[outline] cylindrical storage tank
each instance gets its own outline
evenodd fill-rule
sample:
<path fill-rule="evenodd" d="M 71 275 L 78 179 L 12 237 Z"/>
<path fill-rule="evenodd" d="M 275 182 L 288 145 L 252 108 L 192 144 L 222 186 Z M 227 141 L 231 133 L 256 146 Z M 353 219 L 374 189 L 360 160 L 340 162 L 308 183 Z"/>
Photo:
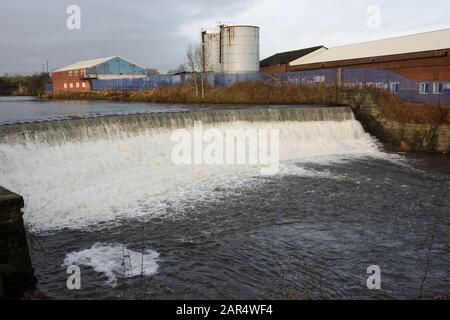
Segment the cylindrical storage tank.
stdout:
<path fill-rule="evenodd" d="M 229 26 L 223 25 L 220 32 L 221 54 L 221 60 L 222 72 L 229 73 L 258 72 L 260 69 L 260 44 L 259 27 L 253 26 Z"/>
<path fill-rule="evenodd" d="M 206 30 L 202 32 L 202 47 L 204 51 L 203 53 L 204 63 L 204 67 L 206 72 L 221 72 L 220 55 L 220 31 L 213 32 Z"/>

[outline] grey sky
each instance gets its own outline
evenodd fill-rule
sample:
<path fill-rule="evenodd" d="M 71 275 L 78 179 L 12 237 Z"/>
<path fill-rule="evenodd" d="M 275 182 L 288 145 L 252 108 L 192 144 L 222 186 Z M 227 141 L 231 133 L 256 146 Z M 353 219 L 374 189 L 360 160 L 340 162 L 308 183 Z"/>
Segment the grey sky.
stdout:
<path fill-rule="evenodd" d="M 115 55 L 121 55 L 147 67 L 153 67 L 163 71 L 174 68 L 183 62 L 186 43 L 198 41 L 199 30 L 205 26 L 215 27 L 218 21 L 243 24 L 254 24 L 261 27 L 261 59 L 276 52 L 323 44 L 331 46 L 450 27 L 450 0 L 436 0 L 431 3 L 407 0 L 390 1 L 386 0 L 341 0 L 229 0 L 225 1 L 205 0 L 129 0 L 125 1 L 109 0 L 17 0 L 11 1 L 1 0 L 0 7 L 0 74 L 31 73 L 40 71 L 45 60 L 49 59 L 51 70 L 79 60 Z M 66 9 L 71 3 L 81 7 L 82 30 L 67 30 L 66 25 Z M 381 11 L 381 28 L 373 30 L 367 27 L 367 8 L 371 5 L 377 5 Z"/>

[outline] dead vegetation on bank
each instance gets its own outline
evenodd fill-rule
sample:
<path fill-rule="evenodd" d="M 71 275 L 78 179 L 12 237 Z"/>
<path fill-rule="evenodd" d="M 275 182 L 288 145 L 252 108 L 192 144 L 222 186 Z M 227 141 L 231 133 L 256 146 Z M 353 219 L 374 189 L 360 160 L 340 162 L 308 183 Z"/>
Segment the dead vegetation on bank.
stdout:
<path fill-rule="evenodd" d="M 260 104 L 264 105 L 279 104 L 328 104 L 332 105 L 337 104 L 337 92 L 334 88 L 326 87 L 302 87 L 294 85 L 285 84 L 281 85 L 271 85 L 261 82 L 242 82 L 228 87 L 206 88 L 204 98 L 198 96 L 194 85 L 185 84 L 187 85 L 159 87 L 149 90 L 107 91 L 87 93 L 54 93 L 47 96 L 48 98 L 61 99 L 77 99 L 106 100 L 128 102 L 176 103 L 195 104 Z"/>
<path fill-rule="evenodd" d="M 124 91 L 108 91 L 84 93 L 56 93 L 48 94 L 43 98 L 54 99 L 83 100 L 101 100 L 125 102 L 173 103 L 178 104 L 230 104 L 287 105 L 310 104 L 319 105 L 339 105 L 348 104 L 348 100 L 342 97 L 354 94 L 368 94 L 379 107 L 387 119 L 405 123 L 450 124 L 450 106 L 430 105 L 406 102 L 387 92 L 375 89 L 339 89 L 335 87 L 301 86 L 290 84 L 281 84 L 273 85 L 262 82 L 242 82 L 228 87 L 206 88 L 204 98 L 199 97 L 194 84 L 160 87 L 148 90 Z"/>
<path fill-rule="evenodd" d="M 435 125 L 446 124 L 450 124 L 450 106 L 422 104 L 403 101 L 390 93 L 382 92 L 379 95 L 378 104 L 387 120 L 388 119 L 403 123 L 430 124 Z"/>

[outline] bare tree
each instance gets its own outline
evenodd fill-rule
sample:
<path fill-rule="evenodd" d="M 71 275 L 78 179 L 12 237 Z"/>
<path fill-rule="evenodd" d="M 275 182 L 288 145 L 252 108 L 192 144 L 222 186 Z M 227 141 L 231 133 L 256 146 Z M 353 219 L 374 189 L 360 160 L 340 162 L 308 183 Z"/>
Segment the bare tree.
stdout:
<path fill-rule="evenodd" d="M 195 85 L 196 95 L 197 99 L 199 95 L 199 91 L 196 74 L 198 63 L 198 51 L 196 47 L 195 47 L 190 43 L 189 43 L 186 49 L 186 63 L 189 70 L 192 74 L 194 83 Z"/>
<path fill-rule="evenodd" d="M 201 87 L 202 98 L 206 97 L 205 96 L 205 77 L 207 73 L 210 68 L 209 50 L 205 47 L 204 43 L 203 43 L 196 48 L 196 57 L 197 69 L 200 71 Z"/>
<path fill-rule="evenodd" d="M 205 77 L 210 67 L 209 54 L 208 50 L 202 44 L 195 46 L 189 44 L 187 48 L 186 53 L 187 66 L 189 69 L 189 71 L 193 73 L 195 86 L 196 88 L 196 92 L 197 98 L 199 95 L 199 86 L 197 81 L 196 72 L 200 73 L 200 77 L 201 97 L 204 98 L 205 96 Z"/>
<path fill-rule="evenodd" d="M 201 92 L 202 97 L 203 99 L 205 95 L 204 84 L 204 49 L 203 45 L 199 45 L 201 46 L 197 46 L 195 51 L 197 68 L 200 72 Z"/>

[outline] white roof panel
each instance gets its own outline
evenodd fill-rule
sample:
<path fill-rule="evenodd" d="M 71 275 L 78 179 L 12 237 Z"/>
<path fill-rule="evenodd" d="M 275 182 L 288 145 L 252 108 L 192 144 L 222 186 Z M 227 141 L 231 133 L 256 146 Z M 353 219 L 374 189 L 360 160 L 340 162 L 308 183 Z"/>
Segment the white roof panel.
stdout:
<path fill-rule="evenodd" d="M 133 64 L 138 67 L 145 69 L 144 67 L 134 63 L 129 60 L 119 56 L 110 56 L 112 57 L 107 57 L 89 60 L 81 61 L 75 63 L 59 69 L 52 71 L 54 72 L 67 71 L 81 69 L 90 68 L 106 62 L 113 59 L 118 58 Z"/>
<path fill-rule="evenodd" d="M 446 49 L 450 49 L 450 29 L 446 29 L 436 31 L 386 39 L 355 44 L 336 47 L 321 51 L 320 53 L 307 56 L 294 61 L 289 64 L 293 66 L 336 61 L 392 55 L 437 50 Z"/>
<path fill-rule="evenodd" d="M 116 58 L 116 56 L 111 56 L 113 57 L 109 57 L 94 59 L 90 60 L 80 61 L 62 68 L 55 70 L 54 71 L 54 72 L 67 71 L 73 70 L 80 69 L 90 68 L 95 66 L 106 62 L 114 58 Z"/>

